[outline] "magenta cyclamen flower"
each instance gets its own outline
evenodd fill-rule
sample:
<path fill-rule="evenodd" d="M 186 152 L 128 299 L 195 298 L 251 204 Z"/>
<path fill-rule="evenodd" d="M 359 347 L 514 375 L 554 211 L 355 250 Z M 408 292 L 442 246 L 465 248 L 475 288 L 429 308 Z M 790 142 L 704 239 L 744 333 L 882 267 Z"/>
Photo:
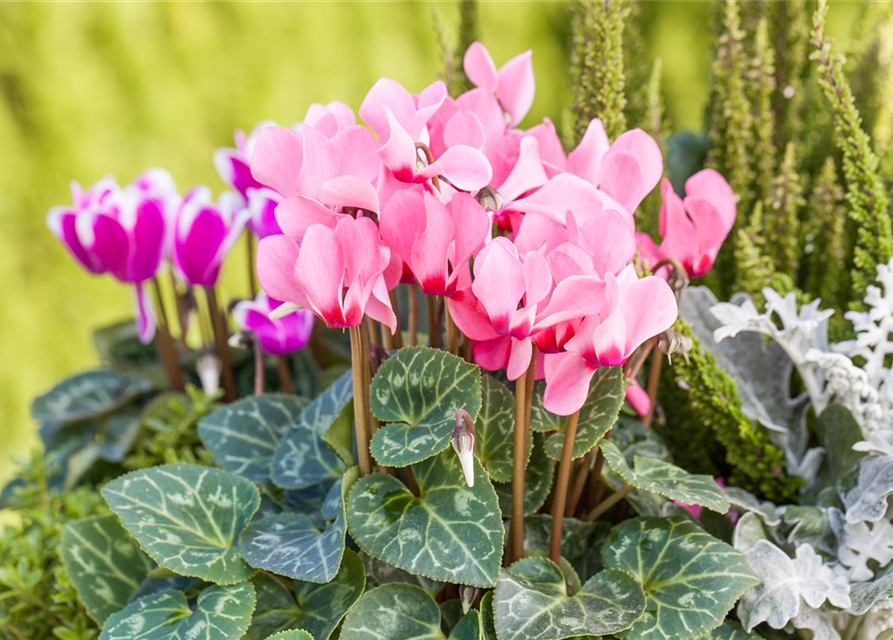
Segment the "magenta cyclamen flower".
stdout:
<path fill-rule="evenodd" d="M 185 196 L 177 212 L 173 234 L 172 258 L 177 273 L 182 280 L 193 286 L 212 286 L 216 284 L 223 260 L 241 233 L 247 221 L 248 211 L 244 209 L 236 194 L 223 194 L 217 203 L 212 200 L 211 191 L 206 187 L 196 187 Z"/>
<path fill-rule="evenodd" d="M 564 346 L 567 352 L 547 355 L 545 359 L 546 389 L 543 406 L 557 415 L 570 415 L 582 407 L 587 396 L 590 380 L 600 366 L 618 366 L 624 364 L 642 343 L 668 329 L 678 316 L 675 296 L 666 281 L 655 276 L 638 279 L 634 266 L 630 265 L 617 276 L 607 273 L 603 302 L 600 310 L 582 320 L 573 337 Z"/>
<path fill-rule="evenodd" d="M 72 184 L 73 206 L 54 207 L 48 214 L 47 222 L 50 229 L 84 268 L 94 274 L 109 273 L 119 281 L 135 285 L 135 307 L 139 337 L 144 343 L 152 340 L 155 329 L 155 317 L 144 283 L 155 275 L 164 256 L 167 218 L 177 199 L 175 188 L 169 175 L 164 170 L 156 169 L 142 174 L 130 185 L 122 189 L 109 177 L 84 190 L 76 182 Z"/>
<path fill-rule="evenodd" d="M 360 325 L 365 314 L 396 331 L 396 317 L 391 307 L 384 275 L 391 256 L 390 250 L 381 243 L 377 227 L 369 218 L 354 218 L 343 214 L 338 220 L 334 228 L 319 224 L 312 225 L 307 229 L 300 247 L 293 239 L 285 235 L 271 236 L 262 240 L 258 247 L 257 269 L 259 281 L 267 294 L 286 303 L 279 313 L 299 307 L 310 307 L 329 327 L 340 328 Z"/>
<path fill-rule="evenodd" d="M 668 180 L 664 179 L 662 183 L 663 204 L 660 213 L 660 233 L 664 241 L 657 246 L 646 233 L 637 234 L 638 248 L 648 267 L 653 268 L 661 259 L 672 258 L 679 260 L 691 277 L 700 277 L 710 271 L 724 241 L 735 222 L 736 214 L 736 202 L 734 193 L 726 180 L 716 170 L 706 169 L 691 176 L 685 183 L 686 198 L 682 199 L 676 194 Z"/>
<path fill-rule="evenodd" d="M 234 307 L 233 316 L 236 322 L 241 328 L 254 334 L 264 352 L 273 355 L 281 356 L 303 349 L 308 343 L 313 329 L 314 315 L 309 309 L 301 309 L 273 318 L 270 313 L 282 306 L 282 302 L 269 297 L 263 293 L 259 293 L 255 300 L 242 301 Z"/>

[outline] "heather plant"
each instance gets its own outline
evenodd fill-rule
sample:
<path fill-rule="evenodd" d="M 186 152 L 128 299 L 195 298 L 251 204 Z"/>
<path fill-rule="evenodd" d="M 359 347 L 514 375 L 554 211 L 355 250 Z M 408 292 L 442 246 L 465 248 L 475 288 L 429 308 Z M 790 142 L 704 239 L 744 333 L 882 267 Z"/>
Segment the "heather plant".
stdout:
<path fill-rule="evenodd" d="M 0 637 L 77 639 L 556 640 L 602 637 L 624 640 L 871 639 L 893 637 L 893 477 L 892 376 L 893 267 L 886 171 L 884 125 L 862 120 L 860 100 L 889 68 L 860 66 L 855 91 L 847 82 L 848 69 L 824 33 L 825 2 L 818 2 L 810 32 L 806 2 L 718 4 L 710 129 L 702 135 L 674 131 L 661 106 L 661 61 L 645 61 L 638 5 L 606 1 L 573 3 L 570 104 L 560 132 L 550 119 L 521 128 L 537 94 L 530 50 L 497 65 L 477 34 L 475 4 L 462 1 L 458 35 L 439 24 L 445 78 L 413 91 L 386 77 L 376 82 L 356 110 L 344 103 L 313 104 L 296 125 L 262 122 L 212 159 L 228 189 L 218 196 L 202 185 L 180 193 L 168 172 L 153 168 L 122 187 L 112 178 L 72 190 L 72 203 L 51 210 L 47 226 L 85 271 L 110 275 L 133 291 L 134 320 L 95 333 L 103 367 L 65 380 L 32 402 L 44 447 L 0 496 L 21 520 L 0 534 Z M 226 260 L 248 271 L 242 299 L 222 300 L 217 283 Z M 811 128 L 810 109 L 827 109 L 835 123 L 833 147 Z M 868 101 L 867 117 L 883 118 L 884 106 Z"/>

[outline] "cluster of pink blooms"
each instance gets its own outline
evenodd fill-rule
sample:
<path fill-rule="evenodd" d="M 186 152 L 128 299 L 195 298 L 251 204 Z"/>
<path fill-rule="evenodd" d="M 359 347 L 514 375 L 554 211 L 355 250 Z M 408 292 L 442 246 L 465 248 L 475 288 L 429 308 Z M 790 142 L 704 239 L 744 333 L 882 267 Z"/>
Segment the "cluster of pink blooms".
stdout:
<path fill-rule="evenodd" d="M 264 122 L 248 136 L 238 133 L 235 148 L 219 150 L 214 165 L 234 189 L 215 203 L 204 188 L 168 200 L 166 187 L 143 177 L 126 189 L 95 187 L 85 194 L 75 191 L 75 207 L 51 213 L 51 225 L 78 260 L 93 272 L 107 271 L 141 289 L 164 255 L 170 255 L 176 271 L 188 284 L 207 285 L 215 282 L 222 257 L 246 224 L 259 238 L 256 274 L 267 296 L 243 307 L 238 316 L 252 319 L 255 333 L 285 344 L 284 328 L 262 323 L 307 308 L 332 328 L 358 326 L 366 316 L 395 331 L 398 324 L 389 293 L 402 284 L 418 287 L 425 295 L 442 297 L 453 322 L 472 343 L 473 358 L 483 369 L 504 371 L 516 381 L 534 363 L 537 377 L 546 379 L 545 407 L 557 414 L 570 415 L 584 404 L 592 374 L 600 367 L 623 365 L 642 343 L 668 329 L 677 317 L 676 297 L 665 279 L 666 269 L 641 278 L 636 267 L 654 269 L 666 257 L 680 261 L 693 277 L 708 272 L 735 218 L 735 197 L 724 178 L 710 169 L 690 177 L 682 200 L 664 180 L 659 245 L 635 230 L 634 212 L 662 178 L 663 164 L 659 145 L 642 130 L 631 130 L 610 141 L 599 119 L 592 121 L 579 145 L 567 154 L 549 119 L 526 130 L 518 128 L 533 103 L 535 85 L 530 51 L 497 68 L 486 49 L 477 42 L 467 50 L 463 67 L 474 88 L 453 99 L 439 81 L 414 94 L 387 77 L 374 84 L 359 108 L 360 124 L 351 108 L 341 102 L 311 106 L 302 122 L 288 129 Z M 144 252 L 139 235 L 154 224 L 153 234 L 168 238 Z M 106 248 L 102 225 L 115 226 L 123 241 Z"/>

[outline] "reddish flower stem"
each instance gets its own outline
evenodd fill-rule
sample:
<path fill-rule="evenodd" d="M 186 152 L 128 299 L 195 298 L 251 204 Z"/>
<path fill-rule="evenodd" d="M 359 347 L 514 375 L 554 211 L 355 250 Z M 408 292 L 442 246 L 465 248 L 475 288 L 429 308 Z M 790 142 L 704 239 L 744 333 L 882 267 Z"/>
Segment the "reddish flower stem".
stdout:
<path fill-rule="evenodd" d="M 372 465 L 369 447 L 368 409 L 365 403 L 365 377 L 363 369 L 368 366 L 368 356 L 363 352 L 362 345 L 363 341 L 361 326 L 354 326 L 349 328 L 351 348 L 352 375 L 354 395 L 353 399 L 355 430 L 359 469 L 360 475 L 366 475 L 372 472 Z"/>
<path fill-rule="evenodd" d="M 159 282 L 156 276 L 153 280 L 153 285 L 155 296 L 155 302 L 158 310 L 159 322 L 156 331 L 156 346 L 172 390 L 178 392 L 184 391 L 185 384 L 178 357 L 175 344 L 168 329 L 168 319 Z"/>
<path fill-rule="evenodd" d="M 279 356 L 277 359 L 277 373 L 280 383 L 281 391 L 286 394 L 293 394 L 294 390 L 292 380 L 291 372 L 288 359 L 286 356 Z"/>
<path fill-rule="evenodd" d="M 216 291 L 213 286 L 205 286 L 204 288 L 218 356 L 220 358 L 222 379 L 225 400 L 230 403 L 236 399 L 235 383 L 227 340 L 226 318 L 218 305 Z"/>
<path fill-rule="evenodd" d="M 561 547 L 561 539 L 570 473 L 573 462 L 573 450 L 580 411 L 579 410 L 569 416 L 564 435 L 565 436 L 561 458 L 559 465 L 551 511 L 552 521 L 550 543 L 550 558 L 557 563 L 560 557 Z"/>

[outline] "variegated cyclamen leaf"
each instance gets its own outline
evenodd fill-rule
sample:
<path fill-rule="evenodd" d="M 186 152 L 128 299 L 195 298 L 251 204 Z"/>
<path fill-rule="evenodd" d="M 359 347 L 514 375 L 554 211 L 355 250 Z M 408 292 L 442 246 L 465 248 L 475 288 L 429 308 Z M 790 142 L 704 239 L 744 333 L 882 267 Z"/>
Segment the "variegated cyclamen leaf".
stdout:
<path fill-rule="evenodd" d="M 692 474 L 669 462 L 649 457 L 635 455 L 632 469 L 628 464 L 624 455 L 616 445 L 608 439 L 599 444 L 606 463 L 610 470 L 617 474 L 628 484 L 636 488 L 663 496 L 672 500 L 677 500 L 688 505 L 699 505 L 720 513 L 726 513 L 730 505 L 726 495 L 713 478 L 707 475 Z"/>
<path fill-rule="evenodd" d="M 626 383 L 621 367 L 600 367 L 592 378 L 587 399 L 580 412 L 573 450 L 573 459 L 580 458 L 593 448 L 615 424 L 624 401 Z M 547 438 L 545 450 L 548 456 L 554 460 L 560 460 L 564 442 L 564 431 L 567 420 L 563 419 L 554 423 L 558 431 Z"/>
<path fill-rule="evenodd" d="M 689 519 L 675 518 L 638 518 L 629 520 L 613 528 L 602 550 L 604 566 L 630 573 L 642 584 L 648 602 L 644 615 L 630 628 L 617 635 L 625 640 L 687 640 L 700 637 L 720 625 L 741 594 L 760 582 L 743 555 L 727 544 L 711 536 Z"/>
<path fill-rule="evenodd" d="M 124 529 L 115 515 L 106 515 L 80 519 L 67 523 L 61 537 L 60 554 L 67 574 L 87 612 L 95 620 L 101 624 L 112 614 L 123 608 L 127 603 L 130 596 L 139 586 L 150 570 L 155 566 Z"/>
<path fill-rule="evenodd" d="M 260 495 L 255 485 L 246 479 L 218 469 L 187 464 L 175 464 L 144 469 L 121 476 L 104 487 L 101 493 L 124 526 L 151 558 L 160 565 L 182 575 L 196 577 L 220 584 L 232 584 L 247 579 L 253 571 L 244 561 L 235 543 L 260 505 Z"/>
<path fill-rule="evenodd" d="M 255 590 L 249 581 L 230 586 L 210 586 L 201 592 L 194 607 L 190 607 L 184 592 L 170 590 L 142 597 L 107 619 L 99 640 L 239 640 L 248 628 L 255 605 Z"/>
<path fill-rule="evenodd" d="M 871 455 L 860 460 L 857 485 L 843 496 L 843 501 L 846 508 L 846 521 L 851 524 L 855 524 L 866 521 L 875 522 L 884 517 L 888 507 L 888 498 L 893 492 L 893 456 L 877 456 Z"/>
<path fill-rule="evenodd" d="M 499 640 L 559 640 L 584 635 L 605 635 L 619 632 L 633 624 L 641 615 L 645 607 L 645 597 L 637 581 L 624 572 L 612 570 L 603 571 L 589 579 L 575 595 L 569 597 L 564 575 L 559 567 L 547 558 L 529 557 L 518 561 L 502 571 L 494 594 L 493 605 L 496 632 Z"/>
<path fill-rule="evenodd" d="M 413 466 L 413 471 L 420 490 L 420 497 L 416 497 L 403 483 L 393 476 L 379 473 L 362 477 L 355 483 L 348 500 L 348 525 L 353 538 L 365 553 L 411 573 L 442 581 L 481 587 L 493 586 L 497 579 L 503 550 L 504 528 L 496 494 L 479 462 L 474 458 L 475 482 L 473 488 L 466 485 L 457 456 L 451 450 Z"/>
<path fill-rule="evenodd" d="M 333 514 L 329 512 L 331 499 L 327 499 L 323 506 L 323 516 L 333 516 L 335 520 L 321 529 L 317 520 L 303 513 L 283 513 L 270 516 L 254 522 L 245 530 L 239 542 L 239 546 L 246 562 L 252 566 L 295 579 L 317 583 L 326 583 L 334 578 L 339 569 L 345 548 L 346 522 L 346 495 L 357 476 L 357 470 L 354 466 L 330 490 L 329 496 L 335 495 Z"/>
<path fill-rule="evenodd" d="M 736 622 L 731 621 L 727 621 L 704 636 L 697 639 L 700 640 L 761 640 L 760 636 L 746 631 Z"/>
<path fill-rule="evenodd" d="M 337 478 L 345 472 L 351 459 L 352 428 L 351 403 L 353 396 L 352 375 L 348 372 L 343 374 L 305 408 L 279 442 L 273 459 L 272 479 L 278 486 L 288 489 L 301 489 L 323 481 Z M 340 437 L 343 425 L 348 429 L 347 438 Z"/>
<path fill-rule="evenodd" d="M 483 632 L 482 636 L 483 640 L 498 640 L 495 626 L 493 608 L 493 600 L 494 590 L 488 590 L 484 595 L 481 600 L 479 608 Z"/>
<path fill-rule="evenodd" d="M 59 425 L 94 418 L 112 412 L 151 390 L 152 386 L 150 382 L 144 379 L 133 379 L 126 375 L 112 370 L 101 369 L 78 374 L 65 380 L 34 400 L 31 407 L 32 418 L 39 423 Z"/>
<path fill-rule="evenodd" d="M 406 584 L 394 583 L 374 588 L 363 595 L 348 613 L 341 630 L 340 640 L 446 640 L 441 630 L 441 616 L 439 608 L 434 599 L 418 587 Z"/>
<path fill-rule="evenodd" d="M 566 559 L 584 581 L 602 569 L 600 550 L 608 535 L 610 525 L 602 521 L 588 522 L 565 516 L 563 523 L 561 541 L 561 557 Z M 550 547 L 552 518 L 547 514 L 535 514 L 525 518 L 525 549 L 528 554 L 538 552 L 544 555 L 548 553 Z"/>
<path fill-rule="evenodd" d="M 266 394 L 261 396 L 245 398 L 223 407 L 204 417 L 199 421 L 198 430 L 203 443 L 214 455 L 215 461 L 225 469 L 255 482 L 264 483 L 270 479 L 272 462 L 279 441 L 289 430 L 308 402 L 296 396 L 281 394 Z"/>
<path fill-rule="evenodd" d="M 430 579 L 423 576 L 411 574 L 390 564 L 364 553 L 361 557 L 366 571 L 368 586 L 371 588 L 385 584 L 398 583 L 412 584 L 421 588 L 430 595 L 434 596 L 443 589 L 444 583 Z"/>
<path fill-rule="evenodd" d="M 267 637 L 266 640 L 315 640 L 314 636 L 304 630 L 292 630 L 280 632 Z"/>
<path fill-rule="evenodd" d="M 475 441 L 477 457 L 494 482 L 510 482 L 512 478 L 514 443 L 514 397 L 507 387 L 489 375 L 482 375 L 482 405 L 480 413 L 475 423 L 476 433 Z M 532 443 L 528 437 L 528 457 Z"/>
<path fill-rule="evenodd" d="M 544 437 L 538 433 L 533 435 L 531 450 L 525 474 L 524 509 L 525 515 L 534 513 L 542 507 L 548 496 L 552 486 L 554 467 L 553 461 L 544 452 Z M 498 496 L 501 511 L 505 514 L 511 513 L 512 483 L 493 483 Z"/>
<path fill-rule="evenodd" d="M 387 423 L 377 430 L 371 441 L 371 452 L 379 463 L 386 466 L 403 467 L 425 460 L 449 447 L 451 435 L 456 425 L 456 411 L 464 408 L 474 421 L 482 404 L 480 368 L 442 350 L 420 347 L 410 347 L 399 350 L 380 367 L 372 381 L 370 392 L 371 412 L 380 420 Z"/>
<path fill-rule="evenodd" d="M 298 629 L 306 630 L 317 640 L 328 640 L 350 608 L 362 595 L 366 582 L 363 563 L 354 551 L 346 549 L 338 572 L 333 580 L 324 584 L 296 581 L 293 589 L 289 589 L 279 580 L 266 573 L 258 574 L 253 580 L 257 595 L 258 604 L 250 627 L 243 640 L 260 640 L 275 632 Z"/>

